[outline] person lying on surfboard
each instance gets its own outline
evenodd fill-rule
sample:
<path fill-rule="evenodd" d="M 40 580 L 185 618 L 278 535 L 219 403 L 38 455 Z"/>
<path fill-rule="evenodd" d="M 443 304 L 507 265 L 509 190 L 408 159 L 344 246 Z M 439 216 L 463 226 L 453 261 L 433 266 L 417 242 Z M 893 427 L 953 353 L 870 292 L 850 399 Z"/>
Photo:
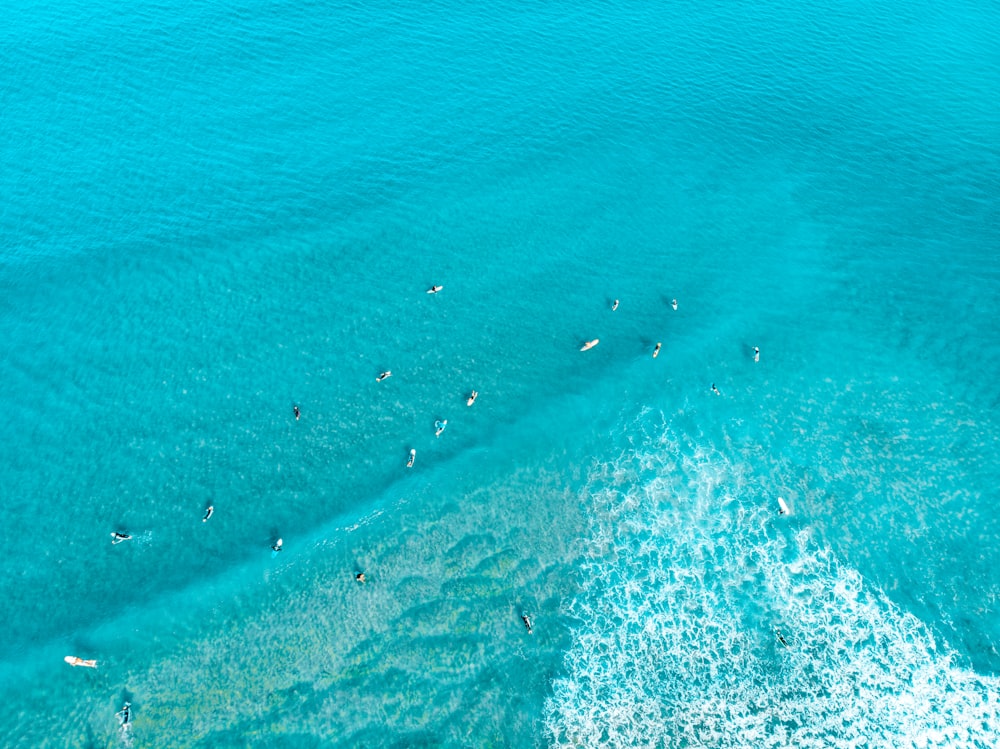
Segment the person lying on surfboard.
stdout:
<path fill-rule="evenodd" d="M 111 533 L 113 540 L 113 545 L 129 540 L 133 537 L 126 533 L 116 532 Z"/>
<path fill-rule="evenodd" d="M 80 667 L 97 668 L 97 660 L 87 660 L 74 656 L 66 656 L 64 659 L 65 662 L 74 667 Z"/>
<path fill-rule="evenodd" d="M 467 406 L 472 406 L 478 396 L 478 391 L 472 390 L 470 395 L 467 400 Z"/>
<path fill-rule="evenodd" d="M 599 339 L 595 339 L 585 342 L 580 349 L 582 351 L 587 351 L 595 346 L 599 343 Z"/>
<path fill-rule="evenodd" d="M 439 292 L 443 289 L 443 285 L 432 285 L 427 291 L 426 293 L 431 294 L 435 294 Z"/>
<path fill-rule="evenodd" d="M 380 382 L 392 376 L 392 372 L 387 370 L 381 373 L 377 378 L 377 382 Z"/>

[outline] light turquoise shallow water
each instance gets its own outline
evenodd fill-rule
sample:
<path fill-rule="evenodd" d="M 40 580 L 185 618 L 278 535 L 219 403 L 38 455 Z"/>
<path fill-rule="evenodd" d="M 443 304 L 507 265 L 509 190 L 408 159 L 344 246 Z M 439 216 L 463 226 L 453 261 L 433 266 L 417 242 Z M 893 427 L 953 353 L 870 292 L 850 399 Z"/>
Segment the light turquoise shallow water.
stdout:
<path fill-rule="evenodd" d="M 977 4 L 549 4 L 544 7 L 416 5 L 122 4 L 9 7 L 0 37 L 0 329 L 3 371 L 0 490 L 9 548 L 0 573 L 0 743 L 6 746 L 304 747 L 337 746 L 992 746 L 1000 729 L 998 441 L 1000 115 L 996 10 Z M 132 733 L 120 736 L 114 714 L 128 698 L 135 708 Z M 99 660 L 97 671 L 66 666 L 66 654 Z M 112 547 L 115 529 L 134 538 Z"/>

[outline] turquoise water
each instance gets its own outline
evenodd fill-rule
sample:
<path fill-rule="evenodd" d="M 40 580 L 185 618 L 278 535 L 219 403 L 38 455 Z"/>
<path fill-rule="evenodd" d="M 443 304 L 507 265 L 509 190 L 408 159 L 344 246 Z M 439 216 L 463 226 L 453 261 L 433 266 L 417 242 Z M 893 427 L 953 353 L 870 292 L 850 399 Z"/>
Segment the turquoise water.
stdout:
<path fill-rule="evenodd" d="M 0 38 L 0 330 L 3 365 L 0 489 L 8 551 L 0 565 L 0 745 L 15 747 L 609 746 L 989 747 L 1000 732 L 1000 421 L 1000 210 L 1000 63 L 997 9 L 978 3 L 565 4 L 482 6 L 437 2 L 403 9 L 395 4 L 23 4 L 8 8 Z M 132 701 L 133 729 L 122 735 L 114 711 Z M 64 655 L 98 659 L 97 670 L 66 666 Z"/>

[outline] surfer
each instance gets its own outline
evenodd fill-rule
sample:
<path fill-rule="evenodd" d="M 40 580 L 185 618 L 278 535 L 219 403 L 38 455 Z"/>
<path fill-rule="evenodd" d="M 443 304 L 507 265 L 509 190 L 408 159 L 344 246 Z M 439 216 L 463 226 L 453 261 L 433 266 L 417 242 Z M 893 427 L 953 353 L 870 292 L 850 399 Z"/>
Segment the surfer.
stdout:
<path fill-rule="evenodd" d="M 585 342 L 579 351 L 587 351 L 595 346 L 599 343 L 599 339 L 595 338 L 595 339 Z"/>
<path fill-rule="evenodd" d="M 447 420 L 439 420 L 435 422 L 435 426 L 436 430 L 435 435 L 438 438 L 445 429 L 447 425 Z"/>
<path fill-rule="evenodd" d="M 612 311 L 616 311 L 618 308 L 619 304 L 619 300 L 615 299 L 612 304 L 611 309 Z"/>
<path fill-rule="evenodd" d="M 753 347 L 754 357 L 754 361 L 755 363 L 759 362 L 760 353 L 759 348 L 760 347 L 755 346 Z"/>
<path fill-rule="evenodd" d="M 652 356 L 655 359 L 658 355 L 661 349 L 661 343 L 657 342 L 654 349 Z"/>
<path fill-rule="evenodd" d="M 65 662 L 74 667 L 83 666 L 81 667 L 97 668 L 97 660 L 87 660 L 74 656 L 66 656 L 64 659 Z"/>
<path fill-rule="evenodd" d="M 790 511 L 784 499 L 780 495 L 777 499 L 779 507 L 779 515 L 789 515 Z"/>
<path fill-rule="evenodd" d="M 377 382 L 380 382 L 392 376 L 392 372 L 387 370 L 381 373 L 377 378 Z"/>
<path fill-rule="evenodd" d="M 355 579 L 359 584 L 363 584 L 366 582 L 366 578 L 364 572 L 358 572 L 355 577 Z"/>
<path fill-rule="evenodd" d="M 678 303 L 676 298 L 672 300 L 671 305 L 674 311 L 675 309 L 675 312 L 678 308 Z"/>
<path fill-rule="evenodd" d="M 478 396 L 478 391 L 472 390 L 467 400 L 467 406 L 472 406 Z"/>
<path fill-rule="evenodd" d="M 406 466 L 409 468 L 413 467 L 415 459 L 416 450 L 411 448 Z"/>
<path fill-rule="evenodd" d="M 274 554 L 282 551 L 283 545 L 283 539 L 278 538 L 274 545 L 273 544 L 271 548 Z"/>
<path fill-rule="evenodd" d="M 293 412 L 296 420 L 300 420 L 300 410 L 298 406 L 297 405 L 293 405 Z"/>
<path fill-rule="evenodd" d="M 525 626 L 529 635 L 533 633 L 533 626 L 531 620 L 527 614 L 521 613 L 521 619 Z"/>
<path fill-rule="evenodd" d="M 712 392 L 717 395 L 721 395 L 721 393 L 718 389 L 714 383 L 713 383 L 711 387 Z"/>
<path fill-rule="evenodd" d="M 787 648 L 788 644 L 785 639 L 782 635 L 780 630 L 776 628 L 775 632 L 778 640 L 783 646 Z"/>
<path fill-rule="evenodd" d="M 435 294 L 439 292 L 443 289 L 443 285 L 432 285 L 427 291 L 426 293 L 431 294 Z"/>
<path fill-rule="evenodd" d="M 206 509 L 206 513 L 202 520 L 203 522 L 207 522 L 211 518 L 214 513 L 214 506 L 210 504 Z"/>
<path fill-rule="evenodd" d="M 122 709 L 116 714 L 118 717 L 121 725 L 124 730 L 130 727 L 132 717 L 131 712 L 131 702 L 125 701 Z"/>
<path fill-rule="evenodd" d="M 115 545 L 125 541 L 129 540 L 133 537 L 126 533 L 116 531 L 111 534 L 113 539 L 112 544 Z"/>

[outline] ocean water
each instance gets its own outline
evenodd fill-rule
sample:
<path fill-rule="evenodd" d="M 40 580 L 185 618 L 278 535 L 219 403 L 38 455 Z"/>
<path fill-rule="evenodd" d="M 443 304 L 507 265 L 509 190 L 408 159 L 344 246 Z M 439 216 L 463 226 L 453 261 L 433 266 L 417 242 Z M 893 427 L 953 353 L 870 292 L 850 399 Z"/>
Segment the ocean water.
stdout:
<path fill-rule="evenodd" d="M 1000 12 L 988 3 L 439 3 L 8 3 L 0 36 L 0 414 L 0 495 L 7 551 L 0 563 L 0 745 L 12 747 L 995 747 L 1000 731 L 1000 306 Z M 98 660 L 98 669 L 68 667 L 65 655 Z M 124 732 L 115 714 L 128 700 L 134 719 Z"/>

